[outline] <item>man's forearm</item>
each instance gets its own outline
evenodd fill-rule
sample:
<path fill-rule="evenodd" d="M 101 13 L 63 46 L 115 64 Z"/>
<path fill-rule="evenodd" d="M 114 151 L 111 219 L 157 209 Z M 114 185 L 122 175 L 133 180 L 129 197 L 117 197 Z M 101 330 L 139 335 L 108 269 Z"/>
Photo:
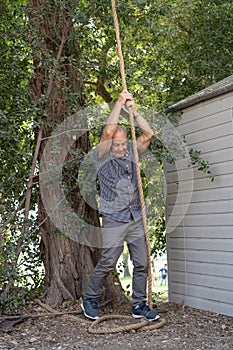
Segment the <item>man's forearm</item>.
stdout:
<path fill-rule="evenodd" d="M 122 106 L 122 103 L 117 101 L 114 106 L 108 118 L 107 119 L 104 129 L 104 133 L 105 133 L 110 137 L 113 135 L 117 128 L 117 127 Z"/>
<path fill-rule="evenodd" d="M 122 103 L 117 101 L 114 106 L 106 122 L 106 124 L 118 124 L 119 118 L 120 113 L 122 108 Z"/>
<path fill-rule="evenodd" d="M 154 133 L 147 121 L 138 113 L 136 112 L 134 112 L 134 118 L 136 121 L 139 127 L 142 131 L 144 133 L 148 135 L 151 135 L 151 138 L 154 134 Z"/>

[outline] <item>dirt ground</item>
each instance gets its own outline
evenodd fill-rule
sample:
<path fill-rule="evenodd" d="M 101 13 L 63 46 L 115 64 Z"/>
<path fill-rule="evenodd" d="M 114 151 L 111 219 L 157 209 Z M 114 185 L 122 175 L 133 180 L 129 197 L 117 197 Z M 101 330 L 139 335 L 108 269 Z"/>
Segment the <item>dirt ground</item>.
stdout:
<path fill-rule="evenodd" d="M 138 350 L 145 349 L 178 350 L 192 349 L 199 350 L 205 349 L 218 350 L 229 350 L 233 349 L 233 318 L 181 306 L 167 302 L 160 302 L 155 306 L 162 319 L 166 320 L 166 324 L 159 329 L 149 329 L 158 321 L 152 322 L 146 328 L 146 326 L 136 331 L 123 331 L 119 333 L 91 334 L 88 330 L 92 322 L 85 319 L 81 312 L 80 303 L 78 302 L 68 303 L 58 312 L 71 311 L 80 311 L 77 315 L 70 315 L 48 316 L 29 318 L 24 322 L 14 325 L 11 331 L 12 321 L 7 323 L 0 319 L 0 349 L 3 350 L 73 350 L 77 349 L 110 350 L 122 350 L 127 349 Z M 103 314 L 110 315 L 116 314 L 127 315 L 131 315 L 131 306 L 128 302 L 127 304 L 115 306 L 110 304 L 100 308 L 101 317 Z M 118 320 L 107 320 L 96 326 L 108 328 L 123 326 L 127 323 L 134 323 L 139 322 L 132 318 L 128 319 L 123 318 Z M 33 306 L 25 308 L 21 312 L 32 315 L 40 313 L 47 313 L 47 310 L 35 303 Z"/>

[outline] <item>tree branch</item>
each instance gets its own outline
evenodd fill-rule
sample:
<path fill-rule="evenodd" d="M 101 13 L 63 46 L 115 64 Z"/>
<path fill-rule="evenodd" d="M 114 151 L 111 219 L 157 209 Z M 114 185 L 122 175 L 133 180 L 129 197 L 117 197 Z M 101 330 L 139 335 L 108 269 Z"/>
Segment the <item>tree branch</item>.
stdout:
<path fill-rule="evenodd" d="M 176 22 L 174 23 L 177 23 L 179 28 L 183 31 L 190 35 L 192 34 L 192 30 L 188 28 L 182 23 L 181 23 L 179 19 L 178 19 L 174 21 Z"/>
<path fill-rule="evenodd" d="M 101 77 L 98 77 L 96 88 L 97 88 L 97 93 L 103 98 L 106 103 L 110 103 L 112 102 L 112 98 L 110 94 L 106 89 L 104 85 L 104 81 L 103 77 L 99 76 Z"/>

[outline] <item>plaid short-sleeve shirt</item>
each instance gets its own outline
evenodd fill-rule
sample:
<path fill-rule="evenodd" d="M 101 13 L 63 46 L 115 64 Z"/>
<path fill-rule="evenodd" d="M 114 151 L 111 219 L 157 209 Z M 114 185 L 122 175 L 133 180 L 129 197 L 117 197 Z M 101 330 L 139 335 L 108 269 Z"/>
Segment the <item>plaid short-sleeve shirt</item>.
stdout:
<path fill-rule="evenodd" d="M 102 158 L 97 158 L 97 171 L 100 187 L 100 215 L 111 217 L 113 220 L 123 222 L 128 222 L 133 219 L 136 220 L 141 217 L 141 207 L 138 186 L 135 162 L 131 143 L 129 141 L 128 145 L 128 149 L 124 158 L 122 159 L 114 157 L 111 151 L 107 152 Z M 97 148 L 95 152 L 99 152 Z"/>

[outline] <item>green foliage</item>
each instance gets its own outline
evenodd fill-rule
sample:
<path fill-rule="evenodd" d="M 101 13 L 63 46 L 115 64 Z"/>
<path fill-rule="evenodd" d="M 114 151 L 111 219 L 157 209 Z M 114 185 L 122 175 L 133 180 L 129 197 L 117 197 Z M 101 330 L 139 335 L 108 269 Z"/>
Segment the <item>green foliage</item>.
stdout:
<path fill-rule="evenodd" d="M 39 260 L 39 249 L 38 228 L 35 229 L 35 217 L 37 188 L 34 186 L 31 206 L 32 214 L 26 230 L 21 236 L 21 229 L 24 224 L 23 219 L 24 206 L 20 204 L 25 194 L 34 144 L 34 137 L 32 129 L 32 119 L 30 113 L 29 89 L 30 67 L 30 51 L 26 43 L 26 21 L 24 5 L 25 1 L 3 1 L 1 6 L 0 36 L 1 34 L 0 51 L 0 165 L 1 170 L 0 177 L 0 226 L 1 230 L 0 249 L 0 289 L 4 289 L 9 280 L 15 280 L 15 286 L 22 286 L 31 289 L 38 285 L 38 266 L 42 266 Z M 12 307 L 17 304 L 15 296 L 8 293 L 1 296 L 0 304 L 7 306 L 6 302 L 8 299 Z M 16 260 L 22 247 L 19 263 L 16 266 Z M 19 298 L 27 298 L 26 292 Z M 5 225 L 6 221 L 10 223 Z"/>
<path fill-rule="evenodd" d="M 159 301 L 157 300 L 162 301 L 168 301 L 168 291 L 166 290 L 162 291 L 156 292 L 152 292 L 152 303 L 155 304 Z"/>
<path fill-rule="evenodd" d="M 165 252 L 166 254 L 166 233 L 165 218 L 164 211 L 162 211 L 159 218 L 156 221 L 153 226 L 150 226 L 149 231 L 149 235 L 151 243 L 151 253 L 155 258 L 159 255 L 162 256 Z M 150 223 L 150 218 L 148 218 L 148 223 Z"/>
<path fill-rule="evenodd" d="M 28 174 L 28 168 L 30 166 L 33 142 L 33 136 L 31 128 L 31 121 L 27 110 L 28 106 L 29 82 L 29 51 L 25 43 L 25 12 L 21 6 L 22 1 L 15 2 L 7 1 L 1 4 L 1 12 L 0 33 L 1 37 L 0 48 L 0 123 L 1 127 L 0 132 L 0 166 L 1 170 L 0 179 L 0 184 L 1 202 L 9 211 L 13 211 L 15 206 L 22 198 L 25 187 L 25 179 Z M 3 221 L 6 217 L 1 211 Z"/>
<path fill-rule="evenodd" d="M 178 1 L 164 0 L 151 1 L 135 1 L 119 2 L 117 8 L 125 65 L 126 77 L 128 89 L 133 93 L 138 102 L 156 109 L 160 110 L 225 77 L 232 74 L 232 37 L 230 33 L 233 22 L 231 1 L 205 1 L 196 0 L 192 1 L 182 0 Z M 101 10 L 95 12 L 91 22 L 100 41 L 96 41 L 93 47 L 94 55 L 93 60 L 88 49 L 85 58 L 88 62 L 91 70 L 86 73 L 95 71 L 97 75 L 101 74 L 109 92 L 114 93 L 120 89 L 119 62 L 114 51 L 115 34 L 113 24 L 109 26 L 109 6 L 105 3 Z M 89 40 L 94 39 L 89 32 L 86 36 Z M 93 78 L 90 74 L 86 80 L 93 82 Z M 89 9 L 93 10 L 94 5 L 91 1 Z"/>
<path fill-rule="evenodd" d="M 0 300 L 0 315 L 3 314 L 16 314 L 19 309 L 20 308 L 25 305 L 29 305 L 32 303 L 32 299 L 39 296 L 42 292 L 42 286 L 40 286 L 40 288 L 33 289 L 33 288 L 28 289 L 23 287 L 13 287 L 10 292 L 10 293 L 6 295 L 2 294 Z"/>
<path fill-rule="evenodd" d="M 197 170 L 201 171 L 205 174 L 207 174 L 210 178 L 213 183 L 215 177 L 211 176 L 211 172 L 210 167 L 208 161 L 205 160 L 201 158 L 201 151 L 197 150 L 194 150 L 192 147 L 189 151 L 190 158 L 191 162 L 191 166 L 192 165 L 197 167 Z"/>
<path fill-rule="evenodd" d="M 9 222 L 1 232 L 0 245 L 0 259 L 1 267 L 0 288 L 4 288 L 11 277 L 17 286 L 22 286 L 27 289 L 40 287 L 44 276 L 40 269 L 39 246 L 39 231 L 37 223 L 38 180 L 35 176 L 31 206 L 31 216 L 22 237 L 21 229 L 24 224 L 24 207 L 17 209 L 25 193 L 35 144 L 36 132 L 43 122 L 46 127 L 53 128 L 60 120 L 54 120 L 54 125 L 46 117 L 46 109 L 48 105 L 48 97 L 42 87 L 40 95 L 33 103 L 30 98 L 33 92 L 30 79 L 36 73 L 49 72 L 48 78 L 55 75 L 59 93 L 65 94 L 67 106 L 63 116 L 76 111 L 77 101 L 84 88 L 85 98 L 85 106 L 91 106 L 106 102 L 114 101 L 122 87 L 116 50 L 115 32 L 110 2 L 90 0 L 46 1 L 46 9 L 41 6 L 37 18 L 39 24 L 44 18 L 49 19 L 54 13 L 54 7 L 62 13 L 66 12 L 72 18 L 74 26 L 72 34 L 65 46 L 61 62 L 66 63 L 67 71 L 59 70 L 54 53 L 59 44 L 55 39 L 55 31 L 62 35 L 62 16 L 58 16 L 58 26 L 51 28 L 50 38 L 45 38 L 45 32 L 38 32 L 36 26 L 29 28 L 27 0 L 4 0 L 0 6 L 0 54 L 0 225 Z M 161 112 L 174 103 L 232 74 L 232 46 L 233 9 L 231 1 L 205 0 L 128 0 L 116 2 L 124 57 L 127 87 L 134 95 L 136 102 L 152 110 Z M 158 251 L 164 251 L 166 246 L 164 214 L 162 203 L 162 194 L 158 191 L 156 198 L 148 198 L 150 206 L 154 208 L 148 218 L 153 255 Z M 164 160 L 173 162 L 176 156 L 170 152 L 168 147 L 155 137 L 150 146 L 151 155 L 157 160 L 161 173 Z M 208 162 L 202 159 L 199 151 L 190 149 L 191 163 L 212 179 Z M 94 127 L 89 135 L 92 145 L 97 144 L 105 119 L 105 115 L 99 120 L 99 127 Z M 69 76 L 69 64 L 75 64 L 80 78 L 80 90 L 73 88 L 73 78 Z M 159 173 L 151 174 L 148 181 L 144 183 L 148 196 L 153 180 L 162 191 Z M 73 175 L 77 175 L 77 166 L 64 166 L 64 176 L 74 171 Z M 44 39 L 48 40 L 51 45 L 51 51 L 43 50 Z M 19 264 L 15 265 L 20 246 L 22 246 Z M 84 155 L 76 154 L 77 162 Z M 17 304 L 14 298 L 9 302 L 13 305 Z M 8 295 L 1 300 L 2 304 L 6 302 Z M 30 58 L 33 51 L 35 62 Z M 37 67 L 37 71 L 32 70 L 33 64 Z M 49 83 L 45 80 L 44 86 Z M 175 151 L 176 145 L 172 145 Z"/>

